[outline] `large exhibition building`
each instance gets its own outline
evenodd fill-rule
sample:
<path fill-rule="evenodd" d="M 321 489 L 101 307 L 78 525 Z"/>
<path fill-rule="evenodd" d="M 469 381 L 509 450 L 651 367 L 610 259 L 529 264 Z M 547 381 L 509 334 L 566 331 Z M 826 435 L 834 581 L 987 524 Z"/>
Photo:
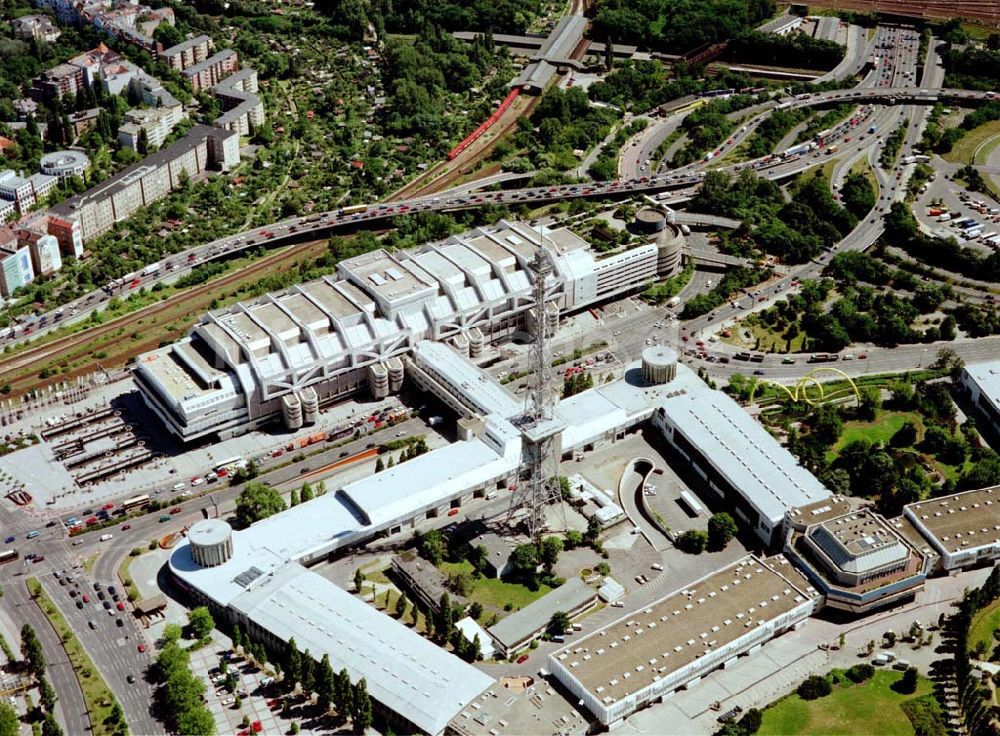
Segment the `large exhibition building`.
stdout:
<path fill-rule="evenodd" d="M 339 262 L 337 278 L 327 277 L 206 315 L 190 334 L 176 343 L 138 357 L 134 374 L 145 402 L 175 436 L 184 441 L 215 435 L 223 438 L 252 430 L 282 417 L 290 428 L 308 424 L 319 407 L 368 388 L 378 397 L 398 389 L 403 380 L 403 359 L 421 339 L 448 343 L 475 359 L 486 344 L 526 329 L 527 315 L 533 307 L 530 265 L 540 241 L 554 269 L 547 287 L 551 319 L 634 290 L 675 272 L 684 238 L 670 226 L 653 242 L 608 254 L 598 254 L 568 229 L 533 229 L 521 223 L 501 221 L 496 227 L 483 228 L 411 251 L 375 251 Z"/>

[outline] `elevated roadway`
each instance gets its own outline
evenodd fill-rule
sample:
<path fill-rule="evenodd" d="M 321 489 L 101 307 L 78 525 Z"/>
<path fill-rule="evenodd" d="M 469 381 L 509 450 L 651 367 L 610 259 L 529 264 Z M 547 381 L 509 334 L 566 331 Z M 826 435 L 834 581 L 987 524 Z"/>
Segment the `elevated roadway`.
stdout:
<path fill-rule="evenodd" d="M 613 181 L 526 188 L 476 194 L 448 193 L 369 205 L 361 213 L 348 208 L 291 218 L 221 238 L 164 258 L 162 268 L 152 274 L 137 273 L 81 297 L 31 321 L 32 333 L 5 334 L 0 340 L 0 345 L 15 344 L 42 334 L 65 322 L 83 321 L 92 312 L 101 308 L 113 296 L 123 295 L 141 287 L 151 287 L 161 281 L 169 281 L 201 264 L 260 246 L 277 246 L 313 240 L 340 231 L 381 224 L 392 218 L 427 211 L 456 211 L 490 204 L 529 205 L 580 198 L 624 197 L 646 193 L 653 194 L 670 190 L 693 190 L 705 177 L 704 163 L 673 172 L 645 175 Z M 844 102 L 930 105 L 940 100 L 971 105 L 993 99 L 995 93 L 952 89 L 899 87 L 858 88 L 800 95 L 783 103 L 791 107 L 836 105 Z M 781 162 L 776 168 L 763 159 L 722 167 L 733 172 L 749 167 L 766 176 L 786 176 L 823 160 L 798 159 Z M 682 201 L 690 193 L 675 200 Z"/>

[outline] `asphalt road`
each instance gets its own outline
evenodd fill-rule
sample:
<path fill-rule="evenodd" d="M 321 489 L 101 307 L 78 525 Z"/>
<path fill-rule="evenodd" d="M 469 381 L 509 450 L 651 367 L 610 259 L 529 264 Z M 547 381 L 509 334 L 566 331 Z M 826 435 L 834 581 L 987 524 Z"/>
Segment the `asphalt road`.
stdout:
<path fill-rule="evenodd" d="M 5 581 L 3 605 L 10 611 L 12 617 L 19 625 L 28 624 L 34 629 L 41 644 L 46 665 L 46 674 L 57 695 L 56 718 L 67 734 L 83 734 L 89 732 L 90 724 L 81 688 L 65 651 L 59 639 L 44 613 L 31 599 L 25 583 L 26 576 L 9 582 Z"/>
<path fill-rule="evenodd" d="M 120 703 L 131 732 L 137 734 L 164 734 L 164 728 L 149 713 L 154 689 L 145 681 L 145 672 L 153 660 L 151 647 L 144 653 L 138 652 L 138 644 L 145 642 L 135 623 L 131 607 L 126 604 L 126 611 L 118 612 L 105 583 L 101 586 L 111 609 L 105 609 L 91 581 L 81 568 L 70 571 L 77 583 L 61 586 L 51 573 L 41 576 L 45 589 L 81 640 L 99 672 Z M 106 583 L 113 583 L 122 600 L 126 601 L 122 585 L 112 578 Z M 78 609 L 75 603 L 86 593 L 90 601 Z M 126 682 L 129 675 L 135 679 L 134 684 Z M 78 592 L 76 598 L 70 597 L 70 590 Z"/>

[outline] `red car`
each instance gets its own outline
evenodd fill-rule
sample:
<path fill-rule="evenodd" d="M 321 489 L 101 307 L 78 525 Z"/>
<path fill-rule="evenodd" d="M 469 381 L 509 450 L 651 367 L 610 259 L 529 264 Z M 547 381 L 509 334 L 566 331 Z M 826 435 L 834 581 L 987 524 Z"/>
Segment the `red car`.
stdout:
<path fill-rule="evenodd" d="M 126 531 L 130 529 L 131 529 L 131 524 L 125 524 L 121 527 L 121 531 Z"/>
<path fill-rule="evenodd" d="M 529 655 L 528 654 L 524 654 L 516 660 L 516 664 L 521 664 L 527 661 L 529 657 Z"/>
<path fill-rule="evenodd" d="M 107 503 L 102 506 L 103 511 L 104 510 L 110 510 L 114 508 L 114 504 L 112 503 Z"/>
<path fill-rule="evenodd" d="M 118 601 L 116 606 L 118 611 L 124 611 L 125 607 L 124 602 L 120 601 Z"/>
<path fill-rule="evenodd" d="M 83 594 L 82 597 L 83 602 L 85 603 L 89 603 L 89 597 L 87 594 Z"/>
<path fill-rule="evenodd" d="M 143 643 L 138 643 L 137 648 L 138 652 L 143 653 L 146 651 L 146 645 Z"/>
<path fill-rule="evenodd" d="M 178 506 L 171 509 L 169 513 L 172 515 L 175 515 L 181 513 L 182 509 L 182 508 Z"/>

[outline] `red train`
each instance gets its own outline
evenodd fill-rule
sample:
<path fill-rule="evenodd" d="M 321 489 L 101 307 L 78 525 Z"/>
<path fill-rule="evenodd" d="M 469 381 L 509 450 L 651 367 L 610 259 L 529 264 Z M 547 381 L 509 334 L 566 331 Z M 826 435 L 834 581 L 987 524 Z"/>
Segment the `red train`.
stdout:
<path fill-rule="evenodd" d="M 514 88 L 503 101 L 494 113 L 474 131 L 449 152 L 447 156 L 448 160 L 452 160 L 461 153 L 495 124 L 518 96 L 520 92 L 520 88 Z"/>

